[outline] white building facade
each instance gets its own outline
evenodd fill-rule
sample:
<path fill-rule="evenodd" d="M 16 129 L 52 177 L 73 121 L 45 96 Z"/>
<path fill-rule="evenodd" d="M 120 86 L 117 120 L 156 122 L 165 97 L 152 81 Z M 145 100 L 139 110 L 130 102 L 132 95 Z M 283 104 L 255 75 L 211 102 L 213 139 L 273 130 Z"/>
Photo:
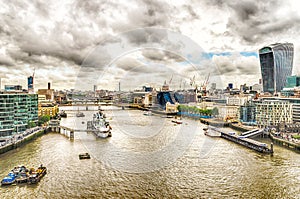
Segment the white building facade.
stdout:
<path fill-rule="evenodd" d="M 277 100 L 264 100 L 256 103 L 256 121 L 258 126 L 261 127 L 275 126 L 281 123 L 292 123 L 292 105 L 291 103 L 287 101 Z"/>

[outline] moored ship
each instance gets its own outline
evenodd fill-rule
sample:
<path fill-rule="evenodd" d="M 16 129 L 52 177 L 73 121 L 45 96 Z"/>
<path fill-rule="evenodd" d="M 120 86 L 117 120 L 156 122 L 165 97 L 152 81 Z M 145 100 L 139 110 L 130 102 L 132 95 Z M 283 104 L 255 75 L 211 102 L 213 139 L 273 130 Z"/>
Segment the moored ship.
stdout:
<path fill-rule="evenodd" d="M 111 126 L 110 126 L 108 121 L 106 121 L 105 116 L 100 110 L 98 113 L 94 114 L 92 124 L 93 129 L 96 136 L 100 138 L 104 138 L 111 137 L 111 130 L 112 130 Z"/>

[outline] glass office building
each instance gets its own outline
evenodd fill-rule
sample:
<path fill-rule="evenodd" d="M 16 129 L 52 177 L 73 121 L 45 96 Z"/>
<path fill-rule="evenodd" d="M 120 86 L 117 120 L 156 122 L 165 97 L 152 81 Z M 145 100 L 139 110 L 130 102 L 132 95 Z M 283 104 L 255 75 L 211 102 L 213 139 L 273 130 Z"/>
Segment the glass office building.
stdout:
<path fill-rule="evenodd" d="M 286 84 L 287 76 L 291 76 L 292 72 L 293 62 L 294 51 L 294 47 L 292 43 L 276 43 L 262 48 L 259 50 L 259 54 L 261 69 L 263 84 L 263 91 L 273 93 L 280 92 Z"/>
<path fill-rule="evenodd" d="M 19 133 L 25 131 L 29 122 L 38 122 L 38 94 L 16 93 L 5 93 L 0 95 L 0 137 L 4 137 L 14 135 L 12 134 Z"/>

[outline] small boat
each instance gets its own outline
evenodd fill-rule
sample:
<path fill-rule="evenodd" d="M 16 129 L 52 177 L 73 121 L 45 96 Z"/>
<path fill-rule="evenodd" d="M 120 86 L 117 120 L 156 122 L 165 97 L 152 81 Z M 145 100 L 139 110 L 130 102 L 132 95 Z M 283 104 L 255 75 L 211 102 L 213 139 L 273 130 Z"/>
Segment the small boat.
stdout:
<path fill-rule="evenodd" d="M 100 107 L 102 106 L 98 106 L 98 110 L 101 111 L 105 111 Z"/>
<path fill-rule="evenodd" d="M 26 183 L 28 182 L 28 177 L 29 177 L 28 173 L 24 172 L 23 172 L 19 173 L 19 174 L 16 178 L 16 182 L 17 184 Z"/>
<path fill-rule="evenodd" d="M 67 114 L 63 109 L 59 114 L 60 117 L 65 118 L 67 117 Z"/>
<path fill-rule="evenodd" d="M 204 129 L 203 127 L 204 133 L 206 136 L 215 137 L 221 137 L 221 133 L 219 132 L 217 128 L 213 127 L 205 127 Z"/>
<path fill-rule="evenodd" d="M 35 171 L 33 170 L 35 169 L 31 169 L 30 172 L 30 174 L 28 178 L 28 184 L 35 184 L 39 182 L 44 175 L 46 175 L 47 171 L 47 168 L 42 165 Z"/>
<path fill-rule="evenodd" d="M 90 159 L 90 155 L 87 153 L 83 153 L 79 154 L 79 159 Z"/>
<path fill-rule="evenodd" d="M 76 117 L 85 117 L 84 113 L 79 111 L 79 107 L 78 110 L 76 114 Z"/>
<path fill-rule="evenodd" d="M 77 112 L 76 115 L 76 117 L 85 117 L 84 113 L 80 112 Z"/>
<path fill-rule="evenodd" d="M 9 174 L 7 176 L 2 179 L 1 184 L 2 185 L 10 185 L 14 183 L 15 183 L 15 179 L 16 177 L 14 173 L 13 172 L 9 172 Z"/>
<path fill-rule="evenodd" d="M 150 116 L 152 115 L 152 112 L 150 111 L 144 111 L 143 115 Z"/>
<path fill-rule="evenodd" d="M 174 120 L 172 120 L 172 122 L 178 124 L 182 124 L 182 121 Z"/>

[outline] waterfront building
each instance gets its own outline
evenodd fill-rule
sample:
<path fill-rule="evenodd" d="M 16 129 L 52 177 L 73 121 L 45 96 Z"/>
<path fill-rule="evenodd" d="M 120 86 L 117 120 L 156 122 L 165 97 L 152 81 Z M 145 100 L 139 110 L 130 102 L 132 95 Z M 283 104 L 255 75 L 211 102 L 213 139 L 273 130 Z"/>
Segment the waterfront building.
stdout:
<path fill-rule="evenodd" d="M 58 105 L 54 103 L 50 102 L 41 102 L 43 103 L 39 103 L 38 110 L 38 115 L 39 117 L 42 116 L 48 115 L 53 118 L 54 117 L 58 114 L 59 110 Z"/>
<path fill-rule="evenodd" d="M 239 106 L 243 105 L 247 102 L 249 97 L 247 96 L 228 96 L 230 97 L 226 97 L 226 104 L 229 105 L 235 105 Z"/>
<path fill-rule="evenodd" d="M 14 133 L 18 133 L 26 130 L 29 122 L 38 123 L 38 98 L 36 94 L 18 93 L 2 93 L 0 96 L 0 137 L 4 137 L 13 135 Z"/>
<path fill-rule="evenodd" d="M 256 108 L 255 104 L 250 101 L 251 102 L 249 102 L 245 104 L 240 106 L 239 111 L 239 119 L 241 123 L 251 125 L 256 124 Z"/>
<path fill-rule="evenodd" d="M 215 103 L 213 102 L 202 101 L 201 103 L 197 103 L 197 108 L 202 109 L 207 109 L 211 110 L 215 107 Z"/>
<path fill-rule="evenodd" d="M 218 117 L 223 120 L 225 121 L 230 120 L 236 120 L 238 117 L 238 106 L 228 105 L 219 105 L 221 104 L 215 106 L 218 108 L 219 113 Z"/>
<path fill-rule="evenodd" d="M 286 100 L 278 100 L 266 99 L 258 102 L 256 102 L 256 121 L 258 126 L 261 127 L 277 126 L 280 123 L 292 123 L 292 103 Z"/>
<path fill-rule="evenodd" d="M 177 102 L 174 104 L 170 104 L 172 103 L 168 102 L 166 104 L 166 113 L 177 113 L 178 111 L 179 102 L 178 104 Z"/>
<path fill-rule="evenodd" d="M 292 97 L 286 98 L 288 97 L 264 97 L 266 98 L 261 98 L 261 100 L 277 100 L 289 102 L 292 106 L 292 122 L 295 123 L 300 123 L 300 98 L 298 97 L 299 98 Z"/>
<path fill-rule="evenodd" d="M 293 62 L 294 51 L 294 47 L 292 43 L 277 43 L 261 48 L 259 51 L 259 55 L 261 68 L 263 88 L 264 92 L 276 93 L 281 91 L 285 85 L 287 76 L 291 76 L 292 72 Z"/>
<path fill-rule="evenodd" d="M 290 98 L 286 99 L 284 98 L 281 100 L 286 100 L 290 102 L 292 105 L 292 119 L 293 123 L 300 123 L 300 98 Z"/>

